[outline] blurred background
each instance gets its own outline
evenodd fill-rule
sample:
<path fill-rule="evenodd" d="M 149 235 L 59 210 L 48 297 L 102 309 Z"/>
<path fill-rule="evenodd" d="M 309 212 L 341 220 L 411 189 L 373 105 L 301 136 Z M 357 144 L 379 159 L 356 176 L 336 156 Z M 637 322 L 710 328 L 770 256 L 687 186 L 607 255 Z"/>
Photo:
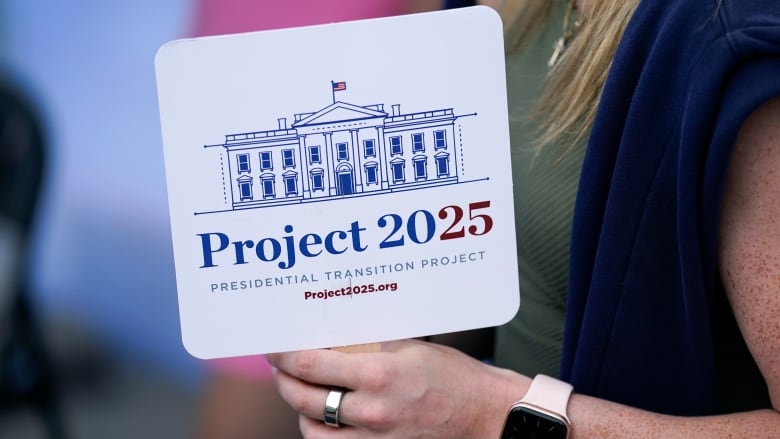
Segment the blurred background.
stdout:
<path fill-rule="evenodd" d="M 256 1 L 242 0 L 138 0 L 130 2 L 98 0 L 0 0 L 0 84 L 4 93 L 0 116 L 0 325 L 0 438 L 87 438 L 288 437 L 280 433 L 226 434 L 198 432 L 205 390 L 214 369 L 186 353 L 181 345 L 154 71 L 154 54 L 164 42 L 183 37 L 257 30 L 415 12 L 439 8 L 441 1 L 339 0 Z M 241 399 L 223 395 L 220 404 L 242 404 Z"/>
<path fill-rule="evenodd" d="M 29 235 L 30 249 L 21 275 L 31 314 L 30 329 L 43 346 L 43 355 L 17 353 L 5 370 L 21 369 L 11 377 L 24 391 L 21 381 L 37 378 L 29 369 L 40 369 L 45 382 L 19 405 L 9 400 L 0 416 L 0 438 L 51 438 L 43 419 L 59 416 L 58 427 L 69 438 L 191 437 L 204 370 L 181 346 L 174 275 L 167 216 L 167 204 L 153 63 L 154 53 L 162 43 L 191 33 L 195 2 L 180 0 L 119 2 L 111 1 L 1 0 L 0 13 L 0 71 L 9 89 L 14 89 L 36 118 L 42 136 L 43 160 L 42 184 Z M 47 413 L 39 403 L 57 404 Z M 31 339 L 20 329 L 15 339 Z"/>

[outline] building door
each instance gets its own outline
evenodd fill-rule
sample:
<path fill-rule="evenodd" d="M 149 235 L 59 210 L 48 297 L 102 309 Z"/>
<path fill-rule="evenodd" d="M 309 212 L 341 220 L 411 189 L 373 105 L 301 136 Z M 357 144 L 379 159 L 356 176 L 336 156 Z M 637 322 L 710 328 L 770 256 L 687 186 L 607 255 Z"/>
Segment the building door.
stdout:
<path fill-rule="evenodd" d="M 338 172 L 338 195 L 350 195 L 354 193 L 354 181 L 353 176 L 351 170 L 349 171 L 342 171 Z"/>

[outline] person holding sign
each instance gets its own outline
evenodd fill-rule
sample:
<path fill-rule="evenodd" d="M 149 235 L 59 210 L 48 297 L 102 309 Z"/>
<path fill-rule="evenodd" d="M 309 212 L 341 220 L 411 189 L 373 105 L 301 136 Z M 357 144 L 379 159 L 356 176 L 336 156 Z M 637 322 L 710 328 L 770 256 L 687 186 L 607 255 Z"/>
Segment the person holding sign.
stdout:
<path fill-rule="evenodd" d="M 573 214 L 564 314 L 555 309 L 561 293 L 545 282 L 543 270 L 556 253 L 545 247 L 530 249 L 520 242 L 521 281 L 524 294 L 519 317 L 498 332 L 496 368 L 442 345 L 416 340 L 382 343 L 378 352 L 358 353 L 318 350 L 268 355 L 281 396 L 300 414 L 300 426 L 305 438 L 407 438 L 768 437 L 780 431 L 780 271 L 780 197 L 780 30 L 780 6 L 757 1 L 572 1 L 560 43 L 552 54 L 550 80 L 538 106 L 543 116 L 535 164 L 561 173 L 564 180 L 580 173 Z M 510 21 L 509 40 L 560 2 L 527 2 Z M 536 203 L 560 203 L 545 209 L 551 221 L 566 212 L 566 196 L 556 194 Z M 517 169 L 519 187 L 540 170 Z M 569 239 L 548 234 L 541 239 L 557 244 Z M 510 57 L 510 88 L 524 78 L 511 75 L 513 53 Z M 519 226 L 533 220 L 518 214 Z"/>

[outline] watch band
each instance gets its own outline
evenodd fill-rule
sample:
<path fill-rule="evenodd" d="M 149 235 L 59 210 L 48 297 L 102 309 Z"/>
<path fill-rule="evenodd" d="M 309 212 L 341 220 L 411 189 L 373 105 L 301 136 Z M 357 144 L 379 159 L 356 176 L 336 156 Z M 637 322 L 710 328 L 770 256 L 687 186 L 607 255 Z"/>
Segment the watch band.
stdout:
<path fill-rule="evenodd" d="M 570 384 L 550 377 L 542 374 L 536 375 L 524 397 L 517 404 L 523 404 L 557 414 L 565 419 L 569 423 L 567 412 L 568 402 L 574 387 Z"/>

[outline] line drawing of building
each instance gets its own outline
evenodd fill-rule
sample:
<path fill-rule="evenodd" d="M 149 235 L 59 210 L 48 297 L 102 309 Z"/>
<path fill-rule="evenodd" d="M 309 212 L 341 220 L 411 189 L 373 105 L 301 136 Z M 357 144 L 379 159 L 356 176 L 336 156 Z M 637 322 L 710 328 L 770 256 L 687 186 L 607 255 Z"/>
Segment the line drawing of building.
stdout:
<path fill-rule="evenodd" d="M 400 191 L 417 190 L 458 183 L 462 163 L 456 140 L 455 122 L 458 118 L 477 114 L 455 115 L 453 108 L 407 113 L 401 113 L 400 103 L 392 105 L 389 113 L 385 111 L 384 104 L 361 106 L 334 100 L 333 103 L 315 112 L 294 114 L 294 120 L 289 125 L 286 117 L 277 118 L 278 127 L 274 129 L 225 135 L 225 143 L 204 145 L 204 148 L 222 147 L 227 155 L 227 166 L 222 165 L 223 192 L 232 210 L 249 209 L 375 195 Z"/>

